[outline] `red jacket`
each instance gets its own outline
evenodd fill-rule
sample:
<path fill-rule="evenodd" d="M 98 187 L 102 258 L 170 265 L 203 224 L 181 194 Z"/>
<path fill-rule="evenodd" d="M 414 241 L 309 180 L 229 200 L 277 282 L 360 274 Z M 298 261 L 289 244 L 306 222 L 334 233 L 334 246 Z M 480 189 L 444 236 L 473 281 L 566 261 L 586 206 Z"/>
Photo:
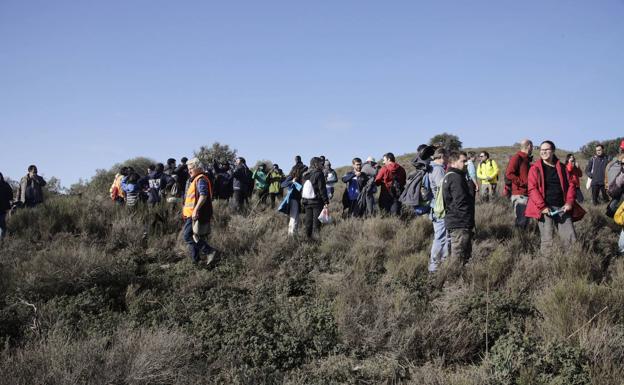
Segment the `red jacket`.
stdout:
<path fill-rule="evenodd" d="M 396 176 L 398 183 L 403 187 L 406 183 L 406 173 L 404 168 L 397 163 L 393 162 L 385 165 L 378 173 L 375 179 L 375 185 L 384 185 L 388 192 L 391 188 L 394 176 Z"/>
<path fill-rule="evenodd" d="M 528 201 L 525 213 L 525 217 L 540 219 L 542 215 L 541 211 L 547 207 L 545 201 L 545 188 L 544 173 L 542 160 L 534 162 L 529 171 L 528 178 Z M 565 203 L 573 207 L 571 215 L 574 222 L 579 220 L 584 216 L 585 212 L 580 205 L 576 202 L 576 188 L 569 188 L 567 169 L 557 160 L 555 165 L 559 178 L 564 196 Z"/>
<path fill-rule="evenodd" d="M 581 170 L 572 163 L 568 162 L 566 165 L 566 168 L 570 179 L 570 183 L 574 185 L 578 188 L 580 187 L 580 182 L 583 174 Z"/>
<path fill-rule="evenodd" d="M 528 154 L 521 151 L 519 151 L 514 155 L 512 156 L 506 169 L 505 175 L 507 179 L 511 181 L 512 185 L 512 195 L 519 195 L 528 196 L 528 177 L 530 165 Z"/>

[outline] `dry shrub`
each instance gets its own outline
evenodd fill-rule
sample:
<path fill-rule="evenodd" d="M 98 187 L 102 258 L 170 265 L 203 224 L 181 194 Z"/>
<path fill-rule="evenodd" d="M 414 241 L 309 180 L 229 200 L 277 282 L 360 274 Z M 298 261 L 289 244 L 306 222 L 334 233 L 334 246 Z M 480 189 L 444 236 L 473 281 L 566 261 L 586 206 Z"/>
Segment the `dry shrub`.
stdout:
<path fill-rule="evenodd" d="M 197 353 L 193 339 L 179 331 L 162 329 L 139 331 L 127 329 L 120 329 L 113 336 L 75 340 L 69 336 L 54 333 L 44 340 L 32 342 L 16 352 L 3 351 L 0 366 L 0 383 L 9 385 L 26 384 L 108 384 L 115 383 L 138 384 L 166 384 L 192 382 L 192 378 L 198 376 L 191 366 Z"/>
<path fill-rule="evenodd" d="M 590 361 L 592 364 L 590 370 L 593 385 L 609 385 L 621 382 L 624 375 L 624 368 L 621 363 L 624 361 L 624 327 L 621 325 L 613 325 L 601 324 L 594 327 L 589 328 L 585 338 L 581 342 L 581 347 L 586 351 Z"/>
<path fill-rule="evenodd" d="M 603 308 L 608 304 L 609 290 L 604 286 L 588 282 L 581 278 L 570 278 L 561 280 L 545 290 L 536 300 L 536 305 L 542 319 L 539 325 L 539 332 L 544 340 L 548 341 L 558 338 L 564 339 L 569 337 L 580 330 L 580 339 L 587 330 L 583 327 L 591 318 L 600 313 Z M 603 320 L 608 317 L 608 312 L 602 314 L 596 319 Z"/>

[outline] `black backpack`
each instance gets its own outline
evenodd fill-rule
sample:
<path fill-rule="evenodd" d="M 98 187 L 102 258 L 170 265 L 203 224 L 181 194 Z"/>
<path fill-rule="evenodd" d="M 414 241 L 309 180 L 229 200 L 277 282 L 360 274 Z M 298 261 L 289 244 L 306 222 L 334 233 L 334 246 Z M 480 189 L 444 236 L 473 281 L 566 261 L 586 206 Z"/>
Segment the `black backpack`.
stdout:
<path fill-rule="evenodd" d="M 392 183 L 390 187 L 390 195 L 395 199 L 399 199 L 403 191 L 403 186 L 400 184 L 396 175 L 394 175 L 393 178 Z"/>

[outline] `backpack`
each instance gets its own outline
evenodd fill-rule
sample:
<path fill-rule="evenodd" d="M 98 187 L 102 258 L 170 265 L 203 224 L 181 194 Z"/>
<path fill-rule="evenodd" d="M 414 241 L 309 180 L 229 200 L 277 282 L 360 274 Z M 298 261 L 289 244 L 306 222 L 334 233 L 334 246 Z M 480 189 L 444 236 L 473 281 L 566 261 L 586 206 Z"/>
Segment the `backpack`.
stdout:
<path fill-rule="evenodd" d="M 403 187 L 400 184 L 396 175 L 394 175 L 393 178 L 389 191 L 391 196 L 395 199 L 399 199 L 403 191 Z"/>
<path fill-rule="evenodd" d="M 328 172 L 327 177 L 327 183 L 334 183 L 338 181 L 337 176 L 335 172 L 335 171 L 332 170 Z"/>
<path fill-rule="evenodd" d="M 613 217 L 615 223 L 621 226 L 624 226 L 624 200 L 619 206 Z"/>
<path fill-rule="evenodd" d="M 315 191 L 311 181 L 309 179 L 304 182 L 302 193 L 302 198 L 310 200 L 311 199 L 315 199 L 316 197 Z"/>
<path fill-rule="evenodd" d="M 446 210 L 445 206 L 443 193 L 444 185 L 446 181 L 448 175 L 457 173 L 453 172 L 448 172 L 444 177 L 442 181 L 441 185 L 437 192 L 435 199 L 435 204 L 433 208 L 433 212 L 435 216 L 439 219 L 443 219 L 446 214 Z"/>
<path fill-rule="evenodd" d="M 608 194 L 613 198 L 619 198 L 622 193 L 622 188 L 616 185 L 616 179 L 622 172 L 622 168 L 623 164 L 620 161 L 616 160 L 612 162 L 607 166 L 605 186 L 606 185 L 607 190 Z"/>

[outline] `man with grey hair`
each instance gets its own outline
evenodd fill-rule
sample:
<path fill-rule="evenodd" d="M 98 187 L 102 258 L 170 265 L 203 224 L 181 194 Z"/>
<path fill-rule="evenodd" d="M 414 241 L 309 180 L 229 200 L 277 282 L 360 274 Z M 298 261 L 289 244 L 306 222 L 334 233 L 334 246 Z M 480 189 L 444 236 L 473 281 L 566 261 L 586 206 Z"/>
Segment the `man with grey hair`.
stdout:
<path fill-rule="evenodd" d="M 530 139 L 525 139 L 520 142 L 520 150 L 512 156 L 506 169 L 505 178 L 511 182 L 511 203 L 512 201 L 515 220 L 515 226 L 522 229 L 526 228 L 528 221 L 525 215 L 525 212 L 528 200 L 528 175 L 532 160 L 533 144 Z"/>
<path fill-rule="evenodd" d="M 183 213 L 183 218 L 185 222 L 183 232 L 185 242 L 188 244 L 190 255 L 194 264 L 198 264 L 200 260 L 200 253 L 206 254 L 207 258 L 207 265 L 211 266 L 215 261 L 216 250 L 211 247 L 206 240 L 210 232 L 210 222 L 213 214 L 212 205 L 212 186 L 210 180 L 205 174 L 201 162 L 196 157 L 187 162 L 189 177 L 188 185 L 184 200 Z"/>

